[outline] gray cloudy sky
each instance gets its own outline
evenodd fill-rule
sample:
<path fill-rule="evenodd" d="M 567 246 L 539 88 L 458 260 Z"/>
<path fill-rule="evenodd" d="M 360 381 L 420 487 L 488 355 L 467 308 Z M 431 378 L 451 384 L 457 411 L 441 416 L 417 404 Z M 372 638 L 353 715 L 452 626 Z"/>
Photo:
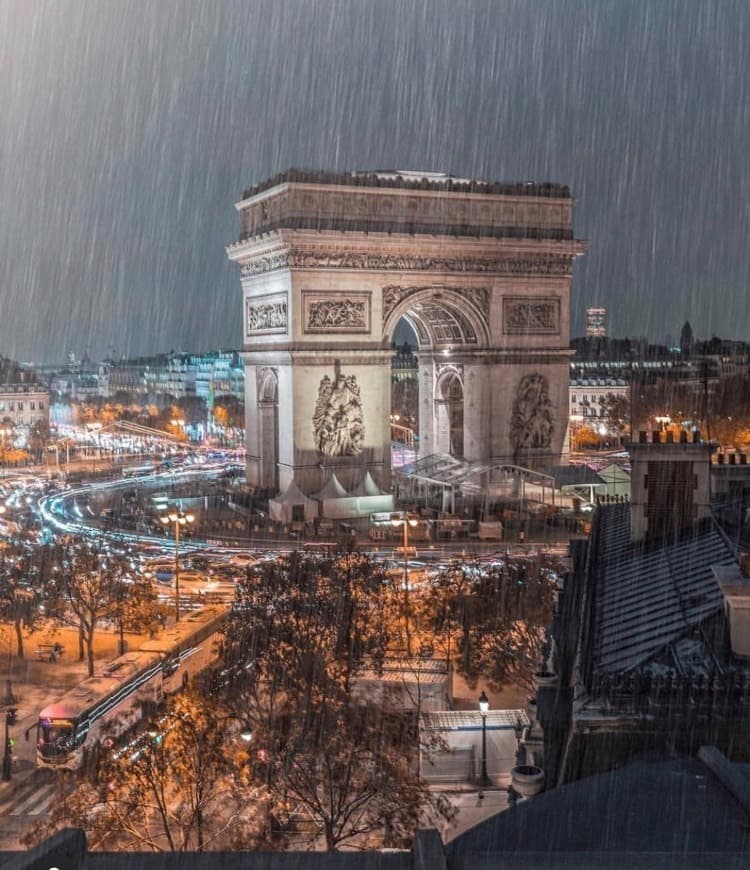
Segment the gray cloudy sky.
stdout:
<path fill-rule="evenodd" d="M 223 248 L 238 235 L 234 204 L 245 187 L 288 166 L 346 169 L 420 168 L 499 180 L 547 180 L 570 184 L 576 198 L 575 234 L 590 241 L 590 253 L 576 267 L 573 292 L 574 333 L 582 331 L 583 309 L 594 302 L 608 306 L 613 334 L 676 335 L 687 317 L 698 334 L 750 338 L 749 276 L 750 4 L 742 0 L 267 0 L 0 0 L 0 353 L 24 360 L 55 360 L 69 350 L 94 356 L 240 345 L 239 279 Z"/>

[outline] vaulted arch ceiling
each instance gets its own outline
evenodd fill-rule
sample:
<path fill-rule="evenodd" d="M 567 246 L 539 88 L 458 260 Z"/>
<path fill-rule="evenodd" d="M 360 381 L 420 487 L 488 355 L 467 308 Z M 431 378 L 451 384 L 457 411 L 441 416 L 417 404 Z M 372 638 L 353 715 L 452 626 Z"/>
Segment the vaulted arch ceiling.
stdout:
<path fill-rule="evenodd" d="M 462 297 L 458 291 L 447 291 L 426 289 L 409 295 L 400 302 L 389 315 L 386 325 L 386 336 L 389 337 L 402 316 L 411 325 L 417 337 L 420 347 L 430 347 L 452 345 L 463 345 L 474 346 L 487 344 L 486 328 L 470 300 Z"/>

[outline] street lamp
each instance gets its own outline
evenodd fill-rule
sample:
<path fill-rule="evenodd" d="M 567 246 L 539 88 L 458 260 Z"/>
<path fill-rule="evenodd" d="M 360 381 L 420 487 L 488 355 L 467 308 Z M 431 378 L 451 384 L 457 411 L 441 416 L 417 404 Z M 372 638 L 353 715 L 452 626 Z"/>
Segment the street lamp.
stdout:
<path fill-rule="evenodd" d="M 418 524 L 418 520 L 405 513 L 401 516 L 391 515 L 391 523 L 394 528 L 401 526 L 403 527 L 403 544 L 402 548 L 403 556 L 403 566 L 404 576 L 403 583 L 404 605 L 405 629 L 406 636 L 407 654 L 411 656 L 411 638 L 409 626 L 409 585 L 408 562 L 408 531 L 409 527 L 415 528 Z"/>
<path fill-rule="evenodd" d="M 5 740 L 2 764 L 2 781 L 11 781 L 12 752 L 12 743 L 9 734 L 9 726 L 15 724 L 17 711 L 14 707 L 6 711 L 5 718 L 5 731 L 4 736 Z"/>
<path fill-rule="evenodd" d="M 7 636 L 8 656 L 8 667 L 7 678 L 5 682 L 6 688 L 5 698 L 3 700 L 6 705 L 11 705 L 16 703 L 16 698 L 13 693 L 13 688 L 12 684 L 13 676 L 13 650 L 10 632 L 9 631 Z M 5 634 L 5 630 L 3 630 L 3 634 Z"/>
<path fill-rule="evenodd" d="M 175 621 L 179 623 L 180 615 L 179 570 L 179 549 L 180 527 L 188 524 L 194 522 L 195 517 L 191 514 L 180 510 L 172 511 L 166 515 L 160 516 L 160 521 L 166 526 L 172 524 L 174 527 L 175 551 L 175 566 L 174 570 L 175 582 Z"/>
<path fill-rule="evenodd" d="M 481 767 L 480 786 L 483 788 L 489 787 L 491 782 L 488 776 L 487 767 L 486 729 L 486 718 L 489 711 L 489 700 L 484 689 L 478 699 L 480 713 L 482 718 L 482 746 Z"/>

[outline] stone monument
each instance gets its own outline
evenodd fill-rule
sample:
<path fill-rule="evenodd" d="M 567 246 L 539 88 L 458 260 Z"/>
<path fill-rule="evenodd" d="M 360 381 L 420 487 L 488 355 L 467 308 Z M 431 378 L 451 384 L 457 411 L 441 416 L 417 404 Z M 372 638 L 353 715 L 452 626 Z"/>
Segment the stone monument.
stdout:
<path fill-rule="evenodd" d="M 239 265 L 243 299 L 248 484 L 285 493 L 291 485 L 308 497 L 322 490 L 333 478 L 349 493 L 368 480 L 387 492 L 390 485 L 390 373 L 392 334 L 403 317 L 418 337 L 420 408 L 419 456 L 443 453 L 478 462 L 508 462 L 531 467 L 559 462 L 566 429 L 569 361 L 569 295 L 573 260 L 586 246 L 573 236 L 571 218 L 573 201 L 567 187 L 551 184 L 498 184 L 425 172 L 329 173 L 290 170 L 247 191 L 236 207 L 240 216 L 240 241 L 227 247 L 228 257 Z"/>

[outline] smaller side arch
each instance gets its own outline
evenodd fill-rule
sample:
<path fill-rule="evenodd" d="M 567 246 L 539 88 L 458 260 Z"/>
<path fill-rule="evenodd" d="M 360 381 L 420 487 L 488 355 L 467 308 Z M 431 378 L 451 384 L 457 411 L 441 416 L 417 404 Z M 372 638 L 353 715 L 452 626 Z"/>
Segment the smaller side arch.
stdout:
<path fill-rule="evenodd" d="M 268 367 L 263 367 L 259 373 L 257 383 L 257 397 L 259 403 L 278 403 L 278 374 L 275 369 Z"/>
<path fill-rule="evenodd" d="M 279 429 L 279 383 L 277 370 L 270 367 L 265 367 L 258 372 L 257 382 L 258 432 L 258 441 L 261 459 L 259 483 L 261 487 L 278 491 Z"/>
<path fill-rule="evenodd" d="M 463 373 L 456 366 L 446 366 L 436 375 L 434 389 L 434 404 L 436 443 L 437 451 L 459 458 L 464 458 L 464 390 Z"/>

